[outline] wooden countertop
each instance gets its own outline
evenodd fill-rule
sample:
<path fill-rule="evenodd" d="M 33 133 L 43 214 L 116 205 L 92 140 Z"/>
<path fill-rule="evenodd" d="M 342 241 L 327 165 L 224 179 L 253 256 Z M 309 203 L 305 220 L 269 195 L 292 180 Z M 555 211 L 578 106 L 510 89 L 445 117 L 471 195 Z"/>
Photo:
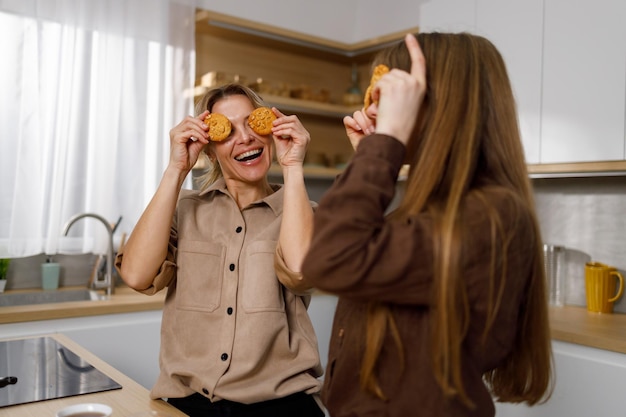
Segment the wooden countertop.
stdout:
<path fill-rule="evenodd" d="M 129 417 L 136 413 L 154 410 L 163 412 L 166 417 L 185 417 L 185 414 L 161 400 L 151 400 L 147 389 L 103 361 L 67 337 L 61 334 L 51 334 L 46 336 L 52 337 L 99 370 L 120 384 L 123 388 L 99 393 L 86 394 L 70 397 L 42 401 L 0 408 L 0 417 L 8 416 L 15 417 L 30 417 L 53 416 L 61 409 L 72 405 L 86 403 L 101 403 L 109 406 L 114 410 L 110 417 Z"/>
<path fill-rule="evenodd" d="M 557 340 L 602 349 L 626 354 L 626 314 L 617 313 L 611 314 L 590 313 L 585 307 L 564 306 L 566 307 L 550 307 L 550 318 L 552 338 Z"/>
<path fill-rule="evenodd" d="M 91 301 L 82 301 L 8 307 L 0 307 L 0 324 L 78 317 L 94 316 L 108 314 L 136 312 L 162 309 L 165 296 L 165 290 L 153 296 L 148 296 L 137 292 L 127 287 L 117 287 L 114 295 L 109 300 Z M 626 314 L 601 314 L 588 312 L 584 307 L 567 306 L 565 307 L 550 307 L 550 318 L 552 335 L 553 339 L 562 341 L 626 354 Z"/>
<path fill-rule="evenodd" d="M 15 323 L 33 321 L 102 315 L 109 314 L 135 312 L 162 309 L 165 297 L 167 291 L 162 291 L 152 296 L 145 295 L 137 292 L 126 286 L 116 287 L 114 294 L 109 299 L 94 301 L 77 301 L 46 304 L 37 304 L 0 307 L 0 324 Z M 65 287 L 56 291 L 74 290 L 78 287 Z M 24 292 L 29 290 L 17 290 L 12 292 Z"/>

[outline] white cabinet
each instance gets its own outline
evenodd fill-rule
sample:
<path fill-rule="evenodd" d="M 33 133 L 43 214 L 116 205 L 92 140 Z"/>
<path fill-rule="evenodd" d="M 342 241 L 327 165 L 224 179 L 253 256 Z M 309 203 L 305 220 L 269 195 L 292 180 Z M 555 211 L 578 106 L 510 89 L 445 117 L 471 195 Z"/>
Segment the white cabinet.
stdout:
<path fill-rule="evenodd" d="M 327 362 L 329 345 L 332 332 L 332 326 L 338 298 L 334 295 L 322 293 L 316 293 L 311 298 L 310 304 L 307 310 L 315 331 L 318 342 L 321 363 L 325 371 Z"/>
<path fill-rule="evenodd" d="M 553 417 L 558 416 L 577 417 L 600 416 L 622 416 L 626 407 L 626 397 L 624 393 L 624 385 L 626 381 L 626 355 L 618 353 L 557 341 L 553 341 L 553 347 L 556 371 L 556 383 L 554 393 L 547 403 L 532 407 L 528 407 L 524 405 L 496 404 L 496 416 L 501 417 Z"/>
<path fill-rule="evenodd" d="M 590 161 L 623 160 L 625 156 L 626 73 L 626 2 L 622 0 L 545 0 L 543 60 L 543 81 L 541 155 L 541 163 Z"/>
<path fill-rule="evenodd" d="M 105 316 L 98 316 L 98 321 L 87 327 L 69 328 L 61 332 L 112 366 L 148 389 L 152 388 L 159 374 L 160 331 L 162 310 L 128 314 L 117 314 Z"/>
<path fill-rule="evenodd" d="M 463 0 L 442 0 L 434 2 L 413 2 L 402 0 L 386 6 L 387 20 L 384 26 L 387 30 L 402 30 L 410 20 L 405 16 L 414 15 L 421 31 L 469 31 L 484 35 L 494 42 L 505 58 L 517 100 L 522 138 L 527 160 L 529 164 L 570 162 L 621 161 L 626 160 L 626 23 L 626 0 L 528 0 L 524 1 L 478 0 L 471 2 Z M 360 24 L 352 22 L 360 35 L 368 32 L 358 24 L 368 27 L 368 22 L 377 21 L 379 13 L 379 7 L 368 7 L 369 1 L 339 8 L 333 18 L 358 11 Z M 354 37 L 344 27 L 341 32 L 318 34 L 322 38 L 334 38 L 336 42 Z M 249 18 L 263 20 L 262 16 L 248 10 Z M 306 32 L 305 28 L 294 26 L 292 30 Z M 288 15 L 295 10 L 281 11 Z M 223 12 L 233 12 L 227 6 Z"/>
<path fill-rule="evenodd" d="M 158 355 L 160 346 L 160 330 L 162 310 L 106 315 L 7 324 L 0 325 L 0 339 L 56 333 L 61 333 L 67 336 L 104 361 L 148 389 L 152 387 L 159 373 Z"/>
<path fill-rule="evenodd" d="M 62 333 L 107 363 L 150 390 L 159 375 L 160 330 L 162 314 L 161 309 L 141 312 L 115 314 L 4 324 L 0 326 L 0 339 L 4 339 L 33 336 L 55 333 Z M 312 297 L 308 311 L 317 336 L 321 361 L 324 369 L 327 361 L 328 349 L 337 296 L 317 292 Z"/>
<path fill-rule="evenodd" d="M 499 0 L 478 0 L 476 6 L 476 33 L 487 38 L 498 48 L 504 59 L 514 92 L 517 104 L 521 134 L 527 163 L 539 163 L 541 126 L 540 125 L 542 61 L 543 0 L 530 0 L 511 2 L 503 2 Z"/>
<path fill-rule="evenodd" d="M 450 32 L 455 32 L 466 31 L 471 32 L 475 29 L 476 11 L 476 6 L 473 1 L 461 0 L 441 0 L 437 1 L 432 1 L 420 2 L 420 8 L 417 14 L 418 23 L 420 32 L 429 32 L 433 31 Z M 406 13 L 403 9 L 395 10 L 395 13 Z"/>

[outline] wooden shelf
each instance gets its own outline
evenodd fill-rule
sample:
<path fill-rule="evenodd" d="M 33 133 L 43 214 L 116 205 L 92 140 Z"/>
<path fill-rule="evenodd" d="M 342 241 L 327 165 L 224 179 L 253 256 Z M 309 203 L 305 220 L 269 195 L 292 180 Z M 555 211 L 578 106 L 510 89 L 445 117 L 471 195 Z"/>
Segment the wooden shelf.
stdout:
<path fill-rule="evenodd" d="M 404 38 L 406 32 L 418 33 L 420 28 L 416 27 L 354 43 L 346 43 L 286 29 L 212 11 L 199 9 L 196 13 L 196 33 L 228 37 L 243 42 L 251 42 L 273 48 L 278 48 L 295 53 L 311 55 L 324 59 L 329 59 L 337 62 L 350 63 L 354 62 L 369 63 L 376 52 Z"/>
<path fill-rule="evenodd" d="M 308 166 L 304 165 L 304 172 L 305 178 L 333 180 L 344 170 L 340 168 L 336 168 L 319 166 Z M 278 177 L 282 177 L 281 167 L 275 164 L 270 168 L 269 175 Z M 409 166 L 404 164 L 400 171 L 398 179 L 400 181 L 405 181 L 408 175 Z"/>
<path fill-rule="evenodd" d="M 568 178 L 585 177 L 608 176 L 626 176 L 626 161 L 601 161 L 596 162 L 561 163 L 557 164 L 528 164 L 528 170 L 530 178 Z M 305 176 L 312 178 L 322 178 L 333 179 L 343 170 L 334 168 L 318 167 L 311 166 L 305 168 Z M 408 174 L 408 166 L 403 166 L 400 176 L 400 180 L 405 180 Z M 273 166 L 269 172 L 274 175 L 281 175 L 280 167 Z"/>
<path fill-rule="evenodd" d="M 284 112 L 290 112 L 320 116 L 341 119 L 347 115 L 352 115 L 355 111 L 359 110 L 362 106 L 348 106 L 330 103 L 319 102 L 308 100 L 304 100 L 287 97 L 265 94 L 259 94 L 268 105 L 273 106 Z M 194 95 L 197 98 L 209 90 L 209 87 L 197 86 L 194 90 Z"/>
<path fill-rule="evenodd" d="M 304 166 L 304 172 L 305 178 L 318 179 L 327 179 L 331 180 L 333 179 L 342 172 L 342 169 L 333 168 L 329 167 L 315 166 Z M 273 164 L 269 171 L 269 175 L 277 177 L 282 177 L 282 170 L 279 165 Z"/>
<path fill-rule="evenodd" d="M 568 178 L 585 177 L 608 176 L 626 176 L 626 161 L 608 161 L 604 162 L 592 162 L 570 163 L 548 164 L 528 164 L 528 170 L 530 178 Z M 327 179 L 331 180 L 341 173 L 342 169 L 329 167 L 313 166 L 304 166 L 305 178 L 322 179 Z M 273 176 L 283 176 L 279 166 L 273 165 L 270 169 L 269 174 Z M 404 166 L 400 174 L 400 178 L 404 180 L 408 173 L 408 166 Z M 205 167 L 198 163 L 193 169 L 204 169 Z"/>
<path fill-rule="evenodd" d="M 626 176 L 626 161 L 623 160 L 619 161 L 576 162 L 571 163 L 535 164 L 529 164 L 528 167 L 529 174 L 531 178 L 585 177 L 602 176 Z"/>
<path fill-rule="evenodd" d="M 401 41 L 407 31 L 418 32 L 418 27 L 354 43 L 343 43 L 315 36 L 207 10 L 196 10 L 196 87 L 187 94 L 197 98 L 213 86 L 236 80 L 243 84 L 258 87 L 261 96 L 268 105 L 276 107 L 284 113 L 297 115 L 313 138 L 308 152 L 326 155 L 330 161 L 345 160 L 353 151 L 346 137 L 342 119 L 360 109 L 361 103 L 344 106 L 344 96 L 357 80 L 360 90 L 365 91 L 369 83 L 371 58 L 380 50 L 393 43 Z M 310 177 L 335 177 L 335 172 L 321 173 L 314 171 Z M 306 98 L 307 100 L 292 98 L 292 96 Z M 308 100 L 317 97 L 320 101 Z"/>
<path fill-rule="evenodd" d="M 318 102 L 305 100 L 295 99 L 287 97 L 277 96 L 262 94 L 262 98 L 269 104 L 276 107 L 281 110 L 307 114 L 336 118 L 340 119 L 347 115 L 352 115 L 355 111 L 359 110 L 362 106 L 347 106 L 335 104 Z"/>

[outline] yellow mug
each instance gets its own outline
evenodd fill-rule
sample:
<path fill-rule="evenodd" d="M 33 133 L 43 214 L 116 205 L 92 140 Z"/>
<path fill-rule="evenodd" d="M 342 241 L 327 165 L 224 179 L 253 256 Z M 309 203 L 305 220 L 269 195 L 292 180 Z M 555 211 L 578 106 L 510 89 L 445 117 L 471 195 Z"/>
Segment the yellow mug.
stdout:
<path fill-rule="evenodd" d="M 585 280 L 586 290 L 587 310 L 592 312 L 605 313 L 613 313 L 613 303 L 622 296 L 624 284 L 624 279 L 621 273 L 618 272 L 616 268 L 597 262 L 588 262 L 585 266 Z M 616 286 L 618 280 L 619 282 L 619 287 L 616 293 Z"/>

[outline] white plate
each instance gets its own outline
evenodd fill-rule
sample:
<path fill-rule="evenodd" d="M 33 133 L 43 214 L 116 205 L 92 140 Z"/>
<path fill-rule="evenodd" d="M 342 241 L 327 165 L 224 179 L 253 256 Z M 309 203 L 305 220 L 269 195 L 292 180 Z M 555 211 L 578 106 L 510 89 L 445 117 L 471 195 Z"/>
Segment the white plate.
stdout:
<path fill-rule="evenodd" d="M 67 407 L 62 409 L 57 412 L 56 417 L 108 417 L 111 415 L 112 411 L 111 407 L 103 404 L 93 403 L 87 403 L 83 404 L 78 404 Z"/>

